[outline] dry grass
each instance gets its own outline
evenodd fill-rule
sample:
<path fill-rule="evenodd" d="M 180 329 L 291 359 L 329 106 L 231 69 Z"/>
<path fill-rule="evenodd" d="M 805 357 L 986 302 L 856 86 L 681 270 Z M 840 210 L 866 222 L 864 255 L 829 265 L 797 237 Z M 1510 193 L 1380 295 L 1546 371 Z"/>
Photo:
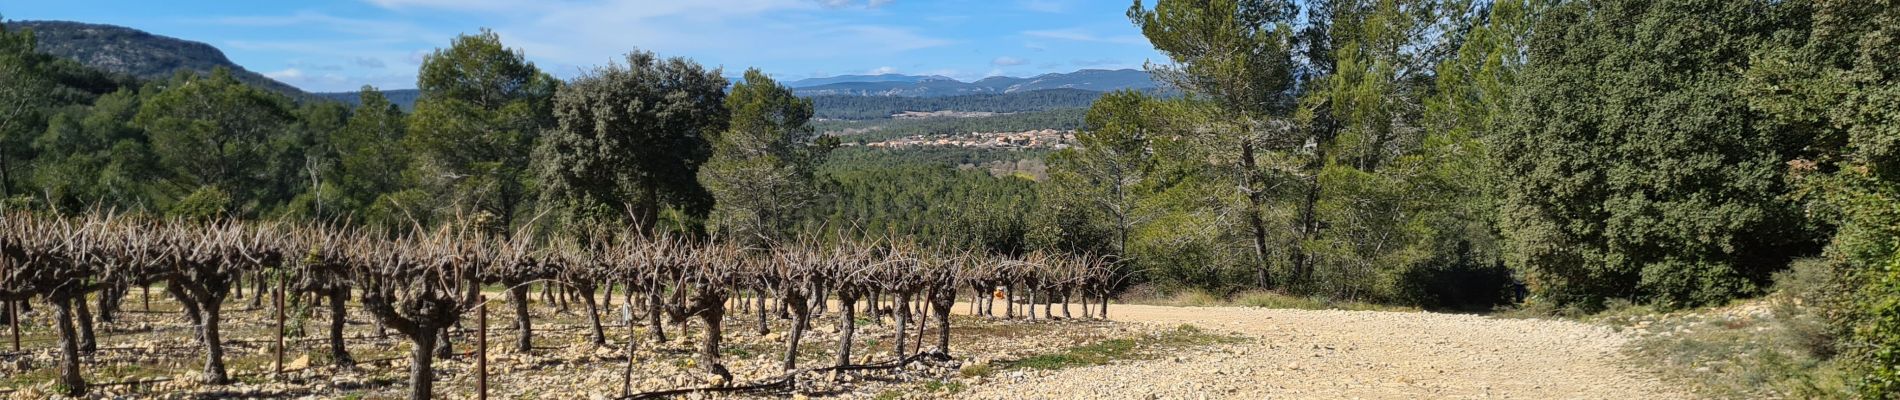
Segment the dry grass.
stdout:
<path fill-rule="evenodd" d="M 1345 301 L 1315 296 L 1302 297 L 1267 291 L 1246 291 L 1223 297 L 1201 290 L 1183 290 L 1171 295 L 1124 299 L 1127 303 L 1187 307 L 1253 307 L 1279 309 L 1417 312 L 1418 308 L 1377 304 L 1357 301 Z"/>
<path fill-rule="evenodd" d="M 1016 360 L 1001 362 L 1000 366 L 1005 369 L 1023 369 L 1052 370 L 1108 364 L 1117 360 L 1148 359 L 1156 357 L 1166 352 L 1191 347 L 1223 343 L 1230 343 L 1246 340 L 1241 337 L 1207 332 L 1195 326 L 1183 324 L 1175 329 L 1155 334 L 1106 340 L 1075 346 L 1056 352 L 1037 355 Z"/>

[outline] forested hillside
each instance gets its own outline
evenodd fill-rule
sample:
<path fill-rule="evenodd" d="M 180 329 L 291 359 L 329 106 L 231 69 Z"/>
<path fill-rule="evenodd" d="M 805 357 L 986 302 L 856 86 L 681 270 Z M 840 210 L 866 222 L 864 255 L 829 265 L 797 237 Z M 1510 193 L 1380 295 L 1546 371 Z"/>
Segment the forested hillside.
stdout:
<path fill-rule="evenodd" d="M 300 101 L 316 99 L 302 90 L 247 70 L 231 61 L 217 48 L 204 43 L 156 35 L 126 27 L 63 21 L 7 21 L 7 28 L 13 30 L 31 30 L 37 38 L 39 50 L 45 53 L 78 61 L 82 65 L 110 73 L 123 74 L 145 80 L 163 80 L 182 70 L 205 75 L 218 68 L 228 69 L 240 81 L 276 92 Z"/>

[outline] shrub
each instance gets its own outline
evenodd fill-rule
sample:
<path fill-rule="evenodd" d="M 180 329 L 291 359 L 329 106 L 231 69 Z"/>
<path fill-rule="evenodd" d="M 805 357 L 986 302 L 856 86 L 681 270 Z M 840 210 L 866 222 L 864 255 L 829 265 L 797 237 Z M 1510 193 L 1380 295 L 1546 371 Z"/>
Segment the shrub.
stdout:
<path fill-rule="evenodd" d="M 1470 311 L 1490 310 L 1498 306 L 1515 302 L 1516 281 L 1511 270 L 1500 262 L 1486 262 L 1475 255 L 1468 244 L 1461 243 L 1458 251 L 1451 256 L 1423 266 L 1403 271 L 1399 276 L 1397 285 L 1401 302 L 1431 309 L 1446 309 Z"/>
<path fill-rule="evenodd" d="M 1866 360 L 1867 374 L 1864 379 L 1862 392 L 1866 397 L 1875 399 L 1900 398 L 1900 252 L 1882 268 L 1862 272 L 1868 275 L 1856 296 L 1855 303 L 1858 317 L 1852 331 L 1853 347 L 1864 349 L 1860 355 Z"/>
<path fill-rule="evenodd" d="M 170 216 L 194 220 L 209 220 L 222 216 L 228 211 L 233 198 L 225 192 L 213 186 L 202 186 L 189 195 L 178 200 L 170 209 Z"/>

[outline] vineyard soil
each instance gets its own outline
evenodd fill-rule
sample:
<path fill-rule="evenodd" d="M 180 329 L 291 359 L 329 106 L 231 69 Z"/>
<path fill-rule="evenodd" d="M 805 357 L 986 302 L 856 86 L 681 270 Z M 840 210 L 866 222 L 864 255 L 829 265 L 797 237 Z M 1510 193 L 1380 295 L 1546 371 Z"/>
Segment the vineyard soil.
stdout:
<path fill-rule="evenodd" d="M 858 398 L 1129 399 L 1172 398 L 1497 398 L 1660 399 L 1687 398 L 1623 357 L 1627 337 L 1604 326 L 1574 322 L 1431 313 L 1287 310 L 1229 307 L 1112 306 L 1112 321 L 1017 321 L 969 317 L 970 305 L 958 303 L 952 344 L 962 364 L 919 366 L 893 372 L 817 378 L 802 390 L 816 397 Z M 172 302 L 159 298 L 146 313 L 134 298 L 120 321 L 102 325 L 101 352 L 90 357 L 88 374 L 106 395 L 172 398 L 223 396 L 396 398 L 404 391 L 402 341 L 376 335 L 374 325 L 354 317 L 349 325 L 350 349 L 364 365 L 347 371 L 328 368 L 317 326 L 328 317 L 317 308 L 304 315 L 309 334 L 293 339 L 285 378 L 270 378 L 267 309 L 233 312 L 234 386 L 202 387 L 189 378 L 199 351 Z M 533 308 L 539 332 L 533 356 L 510 353 L 509 319 L 495 314 L 505 303 L 491 302 L 491 394 L 496 398 L 613 398 L 620 392 L 627 329 L 609 312 L 609 348 L 586 345 L 586 321 L 574 310 L 537 302 Z M 712 386 L 692 361 L 698 326 L 670 327 L 672 341 L 664 344 L 638 343 L 634 392 Z M 788 321 L 769 318 L 771 334 L 761 336 L 749 329 L 730 329 L 724 355 L 739 383 L 775 376 Z M 44 321 L 29 317 L 28 355 L 7 366 L 1 389 L 14 398 L 46 397 L 54 359 Z M 466 398 L 473 392 L 471 345 L 460 335 L 454 359 L 438 361 L 443 397 Z M 891 322 L 861 324 L 859 339 L 865 364 L 891 359 Z M 816 321 L 799 358 L 809 365 L 824 365 L 837 335 L 830 322 Z M 1088 353 L 1086 362 L 1058 358 L 1057 367 L 1032 367 L 1021 360 L 1064 356 L 1078 349 Z M 729 313 L 729 327 L 746 326 L 755 314 Z M 1208 333 L 1185 339 L 1169 336 L 1183 331 Z"/>

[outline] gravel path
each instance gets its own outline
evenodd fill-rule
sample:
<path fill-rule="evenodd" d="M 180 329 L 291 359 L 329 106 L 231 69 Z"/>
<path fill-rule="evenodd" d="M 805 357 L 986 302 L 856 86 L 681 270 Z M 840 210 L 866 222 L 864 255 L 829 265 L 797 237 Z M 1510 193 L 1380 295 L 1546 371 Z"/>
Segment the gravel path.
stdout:
<path fill-rule="evenodd" d="M 1288 310 L 1245 308 L 1117 305 L 1110 309 L 1113 320 L 1169 325 L 1192 324 L 1204 328 L 1240 334 L 1256 339 L 1246 343 L 1200 348 L 1157 360 L 1136 361 L 1051 372 L 1006 375 L 972 389 L 971 397 L 1000 399 L 1307 398 L 1342 399 L 1497 398 L 1544 399 L 1673 399 L 1689 397 L 1668 389 L 1658 378 L 1626 365 L 1619 350 L 1628 338 L 1605 327 L 1566 321 L 1497 319 L 1455 314 Z"/>

